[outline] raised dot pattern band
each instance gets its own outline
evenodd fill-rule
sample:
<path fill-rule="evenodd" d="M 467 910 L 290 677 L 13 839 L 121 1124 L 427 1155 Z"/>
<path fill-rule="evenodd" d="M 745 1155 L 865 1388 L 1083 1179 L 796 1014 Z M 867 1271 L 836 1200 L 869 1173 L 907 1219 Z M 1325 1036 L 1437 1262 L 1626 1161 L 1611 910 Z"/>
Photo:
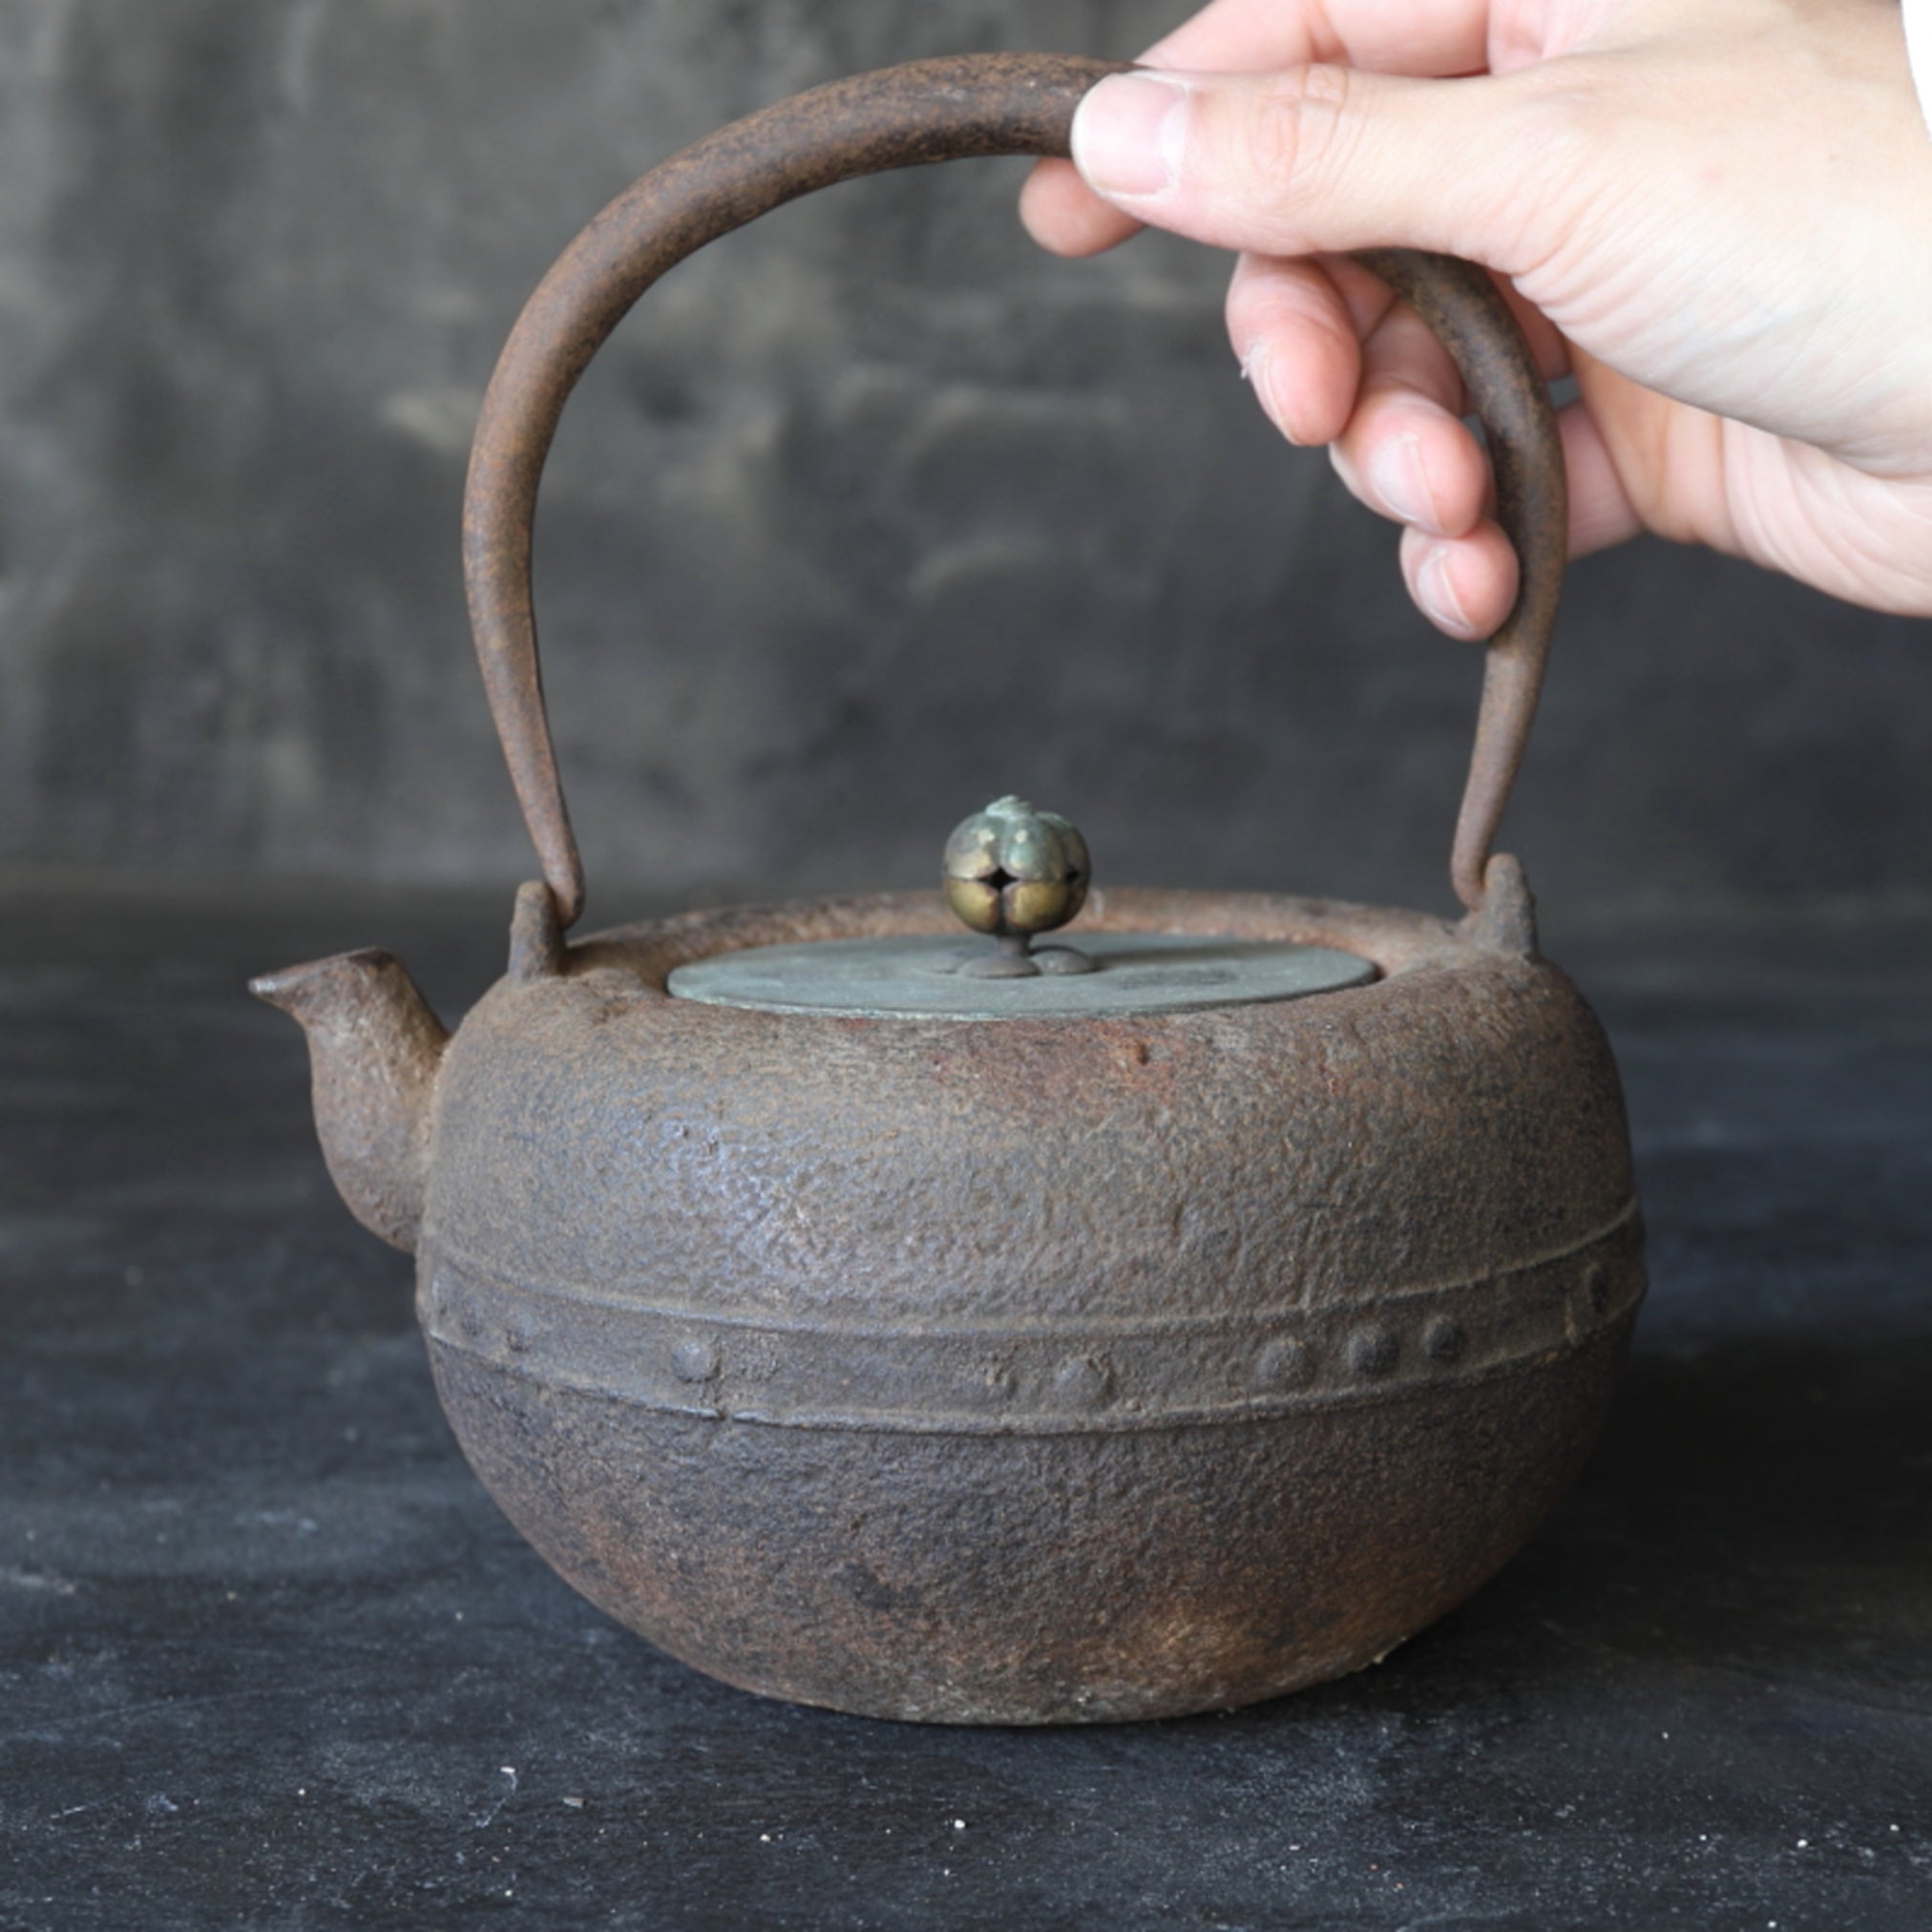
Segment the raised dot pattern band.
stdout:
<path fill-rule="evenodd" d="M 1040 1434 L 1218 1423 L 1331 1403 L 1386 1399 L 1424 1386 L 1491 1376 L 1583 1345 L 1632 1313 L 1645 1292 L 1640 1221 L 1634 1201 L 1613 1223 L 1572 1249 L 1489 1277 L 1350 1299 L 1335 1305 L 1127 1324 L 889 1327 L 788 1324 L 731 1311 L 639 1307 L 580 1291 L 517 1287 L 426 1249 L 418 1312 L 430 1343 L 543 1383 L 665 1411 L 780 1426 L 969 1434 Z"/>

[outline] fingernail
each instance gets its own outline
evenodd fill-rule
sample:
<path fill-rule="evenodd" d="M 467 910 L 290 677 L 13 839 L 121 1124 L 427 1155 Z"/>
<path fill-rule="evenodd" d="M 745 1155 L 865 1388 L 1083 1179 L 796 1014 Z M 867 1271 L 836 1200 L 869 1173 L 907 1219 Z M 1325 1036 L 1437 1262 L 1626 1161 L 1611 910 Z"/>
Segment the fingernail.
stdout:
<path fill-rule="evenodd" d="M 1386 439 L 1371 454 L 1368 466 L 1370 485 L 1390 514 L 1403 522 L 1435 531 L 1440 529 L 1440 519 L 1421 459 L 1418 436 L 1401 435 Z"/>
<path fill-rule="evenodd" d="M 1144 199 L 1164 193 L 1175 183 L 1186 130 L 1188 90 L 1185 83 L 1143 72 L 1108 76 L 1088 92 L 1080 103 L 1072 124 L 1072 158 L 1088 186 L 1103 196 Z"/>
<path fill-rule="evenodd" d="M 1451 580 L 1448 568 L 1448 548 L 1444 546 L 1431 550 L 1417 571 L 1417 594 L 1425 613 L 1441 627 L 1465 635 L 1470 634 L 1473 628 Z"/>

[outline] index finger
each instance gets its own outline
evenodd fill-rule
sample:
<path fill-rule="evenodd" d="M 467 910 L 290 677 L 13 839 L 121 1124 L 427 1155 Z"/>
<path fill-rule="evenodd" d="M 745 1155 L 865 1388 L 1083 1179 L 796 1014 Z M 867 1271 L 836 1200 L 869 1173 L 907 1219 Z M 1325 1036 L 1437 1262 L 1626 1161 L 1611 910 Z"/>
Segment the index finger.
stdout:
<path fill-rule="evenodd" d="M 1378 0 L 1213 0 L 1146 52 L 1140 64 L 1208 71 L 1259 72 L 1315 62 L 1331 62 L 1418 77 L 1445 77 L 1480 71 L 1486 63 L 1491 0 L 1408 0 L 1400 6 Z"/>

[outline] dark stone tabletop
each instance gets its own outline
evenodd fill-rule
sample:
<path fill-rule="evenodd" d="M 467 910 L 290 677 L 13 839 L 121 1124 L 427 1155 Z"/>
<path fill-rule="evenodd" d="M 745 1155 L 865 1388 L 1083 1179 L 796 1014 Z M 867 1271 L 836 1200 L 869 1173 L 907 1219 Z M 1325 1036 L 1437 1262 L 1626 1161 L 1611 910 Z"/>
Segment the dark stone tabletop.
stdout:
<path fill-rule="evenodd" d="M 1580 1484 L 1524 1553 L 1468 1605 L 1364 1674 L 1239 1714 L 1117 1729 L 981 1732 L 892 1726 L 766 1703 L 700 1679 L 618 1628 L 563 1586 L 494 1512 L 442 1425 L 411 1321 L 409 1263 L 355 1228 L 328 1186 L 310 1131 L 298 1034 L 241 993 L 247 973 L 365 942 L 393 945 L 449 1017 L 497 971 L 507 902 L 52 893 L 19 885 L 0 904 L 0 1926 L 409 1926 L 488 1913 L 523 1926 L 1181 1926 L 1914 1928 L 1932 1922 L 1932 928 L 1913 920 L 1606 921 L 1547 935 L 1610 1024 L 1627 1081 L 1650 1232 L 1651 1289 L 1620 1407 Z"/>

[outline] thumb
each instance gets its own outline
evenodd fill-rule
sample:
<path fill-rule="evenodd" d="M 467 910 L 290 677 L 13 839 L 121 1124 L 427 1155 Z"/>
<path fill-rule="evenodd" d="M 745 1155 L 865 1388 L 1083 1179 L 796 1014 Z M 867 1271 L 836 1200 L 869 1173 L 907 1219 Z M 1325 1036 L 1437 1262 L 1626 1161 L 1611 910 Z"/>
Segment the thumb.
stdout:
<path fill-rule="evenodd" d="M 1514 167 L 1507 99 L 1516 76 L 1424 80 L 1315 64 L 1270 74 L 1193 74 L 1140 70 L 1104 78 L 1082 98 L 1072 125 L 1072 158 L 1091 190 L 1137 219 L 1219 247 L 1281 257 L 1394 243 L 1464 255 L 1509 272 L 1534 201 L 1538 169 Z"/>

